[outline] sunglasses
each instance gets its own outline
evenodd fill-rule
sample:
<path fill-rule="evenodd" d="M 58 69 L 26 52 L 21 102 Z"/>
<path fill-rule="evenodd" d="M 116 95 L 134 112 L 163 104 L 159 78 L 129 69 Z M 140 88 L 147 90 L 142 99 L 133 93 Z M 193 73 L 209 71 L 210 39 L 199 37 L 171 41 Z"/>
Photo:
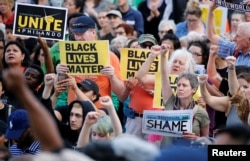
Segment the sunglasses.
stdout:
<path fill-rule="evenodd" d="M 146 47 L 150 48 L 154 45 L 151 43 L 150 44 L 146 43 L 143 43 L 139 45 L 143 48 L 148 48 Z"/>

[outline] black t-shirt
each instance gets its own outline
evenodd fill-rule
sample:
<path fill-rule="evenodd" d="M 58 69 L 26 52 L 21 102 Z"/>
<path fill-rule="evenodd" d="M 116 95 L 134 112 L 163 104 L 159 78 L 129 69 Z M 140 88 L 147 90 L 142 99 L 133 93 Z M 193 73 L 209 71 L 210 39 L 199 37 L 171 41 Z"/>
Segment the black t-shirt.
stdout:
<path fill-rule="evenodd" d="M 15 108 L 14 107 L 10 105 L 4 104 L 4 108 L 2 109 L 0 109 L 0 120 L 1 120 L 6 123 L 7 123 L 8 117 L 14 110 L 15 112 Z"/>

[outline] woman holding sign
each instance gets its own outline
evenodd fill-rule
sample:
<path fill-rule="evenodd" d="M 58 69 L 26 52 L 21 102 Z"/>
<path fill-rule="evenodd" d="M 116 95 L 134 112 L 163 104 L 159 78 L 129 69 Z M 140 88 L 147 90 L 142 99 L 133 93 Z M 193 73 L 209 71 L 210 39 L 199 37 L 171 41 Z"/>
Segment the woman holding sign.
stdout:
<path fill-rule="evenodd" d="M 169 79 L 169 71 L 166 54 L 167 46 L 161 45 L 163 46 L 155 46 L 150 50 L 156 54 L 161 53 L 161 71 L 162 87 L 162 91 L 163 103 L 166 110 L 192 110 L 193 112 L 192 132 L 183 131 L 183 137 L 180 139 L 173 139 L 173 144 L 187 144 L 191 143 L 187 140 L 195 140 L 201 136 L 209 136 L 209 125 L 210 121 L 207 113 L 205 109 L 200 107 L 194 100 L 193 96 L 196 92 L 198 88 L 198 80 L 196 75 L 192 73 L 188 72 L 184 72 L 179 70 L 178 76 L 177 83 L 176 96 L 173 94 Z M 167 138 L 164 138 L 162 144 L 164 144 Z M 186 53 L 190 55 L 189 51 Z M 169 67 L 172 69 L 174 67 Z M 185 60 L 185 56 L 183 59 Z"/>
<path fill-rule="evenodd" d="M 169 46 L 165 44 L 161 46 L 154 46 L 151 48 L 151 52 L 150 56 L 142 66 L 137 73 L 136 77 L 143 85 L 152 84 L 154 85 L 155 81 L 155 75 L 151 75 L 147 74 L 150 68 L 151 64 L 157 56 L 161 54 L 161 66 L 162 88 L 162 92 L 163 102 L 166 110 L 194 109 L 193 132 L 187 132 L 183 133 L 183 138 L 191 140 L 195 140 L 199 136 L 208 136 L 209 130 L 209 120 L 208 115 L 205 109 L 198 107 L 196 102 L 193 99 L 193 95 L 195 94 L 198 87 L 198 83 L 197 76 L 190 73 L 194 73 L 194 69 L 195 63 L 194 59 L 192 57 L 191 53 L 184 49 L 175 50 L 172 55 L 168 65 L 168 63 L 166 63 L 168 58 L 167 54 L 165 54 L 168 49 L 169 51 Z M 185 71 L 189 73 L 185 73 L 178 77 L 177 82 L 177 88 L 176 90 L 177 94 L 178 95 L 174 96 L 172 89 L 170 85 L 169 74 L 179 74 Z M 182 139 L 184 142 L 189 143 L 189 141 Z"/>

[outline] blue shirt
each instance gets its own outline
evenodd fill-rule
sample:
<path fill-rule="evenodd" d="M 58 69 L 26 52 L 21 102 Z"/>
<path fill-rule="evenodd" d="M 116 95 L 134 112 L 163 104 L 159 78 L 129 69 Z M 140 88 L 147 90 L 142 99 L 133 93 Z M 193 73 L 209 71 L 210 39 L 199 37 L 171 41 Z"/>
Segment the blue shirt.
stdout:
<path fill-rule="evenodd" d="M 176 33 L 175 33 L 178 38 L 180 38 L 187 35 L 188 33 L 187 22 L 185 21 L 183 22 L 181 22 L 176 25 Z"/>
<path fill-rule="evenodd" d="M 119 10 L 121 12 L 123 21 L 127 24 L 128 24 L 134 27 L 134 29 L 137 33 L 138 38 L 141 34 L 145 33 L 144 32 L 144 23 L 142 14 L 138 11 L 134 9 L 131 7 L 129 7 L 129 10 L 127 12 L 123 13 L 118 9 L 120 8 L 116 9 Z"/>
<path fill-rule="evenodd" d="M 218 53 L 217 55 L 223 58 L 226 58 L 228 56 L 233 56 L 234 52 L 235 52 L 236 46 L 235 42 L 232 42 L 228 40 L 221 38 L 219 40 L 219 45 L 218 43 L 219 49 Z M 240 50 L 239 53 L 235 63 L 235 66 L 245 66 L 250 67 L 250 52 L 249 52 L 245 54 L 243 54 Z"/>
<path fill-rule="evenodd" d="M 188 32 L 188 26 L 187 21 L 183 21 L 185 22 L 181 22 L 176 25 L 176 32 L 175 33 L 178 38 L 180 38 L 184 36 L 188 35 L 189 30 Z M 201 23 L 204 25 L 204 35 L 206 31 L 206 27 L 205 23 Z"/>
<path fill-rule="evenodd" d="M 19 156 L 20 155 L 29 154 L 34 155 L 38 154 L 41 150 L 39 141 L 35 141 L 25 150 L 19 149 L 17 146 L 17 144 L 13 144 L 9 149 L 10 152 L 13 157 Z"/>

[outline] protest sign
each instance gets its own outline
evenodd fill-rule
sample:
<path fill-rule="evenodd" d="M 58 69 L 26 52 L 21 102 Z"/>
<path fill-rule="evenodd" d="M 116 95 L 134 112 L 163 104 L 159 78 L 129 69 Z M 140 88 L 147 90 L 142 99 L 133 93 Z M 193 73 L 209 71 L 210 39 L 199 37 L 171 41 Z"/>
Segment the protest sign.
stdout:
<path fill-rule="evenodd" d="M 150 53 L 150 50 L 144 49 L 127 48 L 123 48 L 121 49 L 120 68 L 123 81 L 124 80 L 128 79 L 130 77 L 134 77 L 136 73 L 137 72 L 148 57 Z M 153 73 L 158 73 L 156 72 L 160 71 L 160 56 L 158 56 L 152 64 L 148 73 L 152 74 Z"/>
<path fill-rule="evenodd" d="M 221 7 L 219 7 L 215 9 L 213 15 L 214 13 L 214 21 L 216 34 L 221 35 L 225 34 L 226 32 L 227 16 L 228 11 L 227 8 Z M 209 8 L 209 5 L 201 4 L 200 7 L 202 11 L 202 16 L 201 18 L 203 22 L 207 24 Z"/>
<path fill-rule="evenodd" d="M 61 41 L 59 42 L 60 50 L 60 59 L 62 64 L 67 64 L 69 68 L 69 73 L 72 75 L 100 75 L 101 70 L 105 66 L 109 65 L 109 58 L 110 60 L 109 51 L 109 42 L 105 40 L 103 41 Z"/>
<path fill-rule="evenodd" d="M 60 8 L 44 6 L 34 5 L 22 3 L 16 3 L 15 10 L 15 15 L 13 29 L 13 34 L 19 36 L 37 37 L 39 36 L 45 39 L 59 40 L 63 40 L 65 35 L 67 18 L 67 9 L 65 8 Z"/>
<path fill-rule="evenodd" d="M 244 4 L 244 1 L 246 0 L 216 0 L 216 4 L 219 6 L 224 7 L 229 9 L 238 11 L 243 12 L 250 12 L 250 5 L 249 5 Z"/>
<path fill-rule="evenodd" d="M 156 78 L 155 80 L 154 93 L 153 107 L 156 108 L 162 108 L 164 107 L 163 103 L 162 92 L 162 88 L 161 75 L 162 74 L 159 73 L 155 74 Z M 178 75 L 170 74 L 169 77 L 169 84 L 171 88 L 174 95 L 176 95 L 177 85 Z M 196 102 L 201 96 L 200 87 L 199 86 L 196 92 L 193 96 L 193 98 Z"/>
<path fill-rule="evenodd" d="M 183 132 L 192 132 L 193 111 L 194 110 L 174 110 L 158 111 L 144 110 L 143 116 L 142 131 L 143 133 L 152 134 L 153 134 L 176 137 L 182 137 Z"/>

